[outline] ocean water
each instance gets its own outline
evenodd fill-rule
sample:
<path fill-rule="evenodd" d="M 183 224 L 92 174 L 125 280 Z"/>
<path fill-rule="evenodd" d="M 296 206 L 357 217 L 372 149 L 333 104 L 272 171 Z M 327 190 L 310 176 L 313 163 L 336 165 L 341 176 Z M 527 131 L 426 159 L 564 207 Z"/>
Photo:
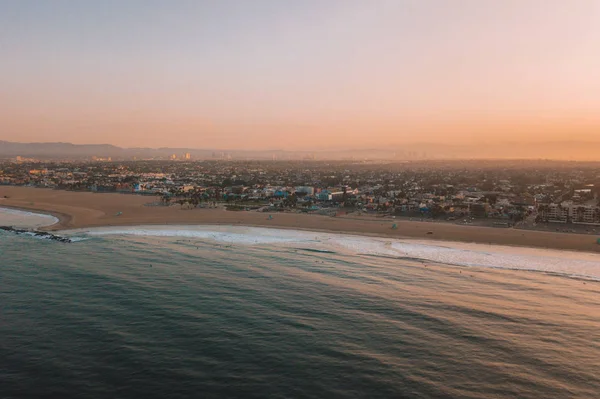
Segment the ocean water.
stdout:
<path fill-rule="evenodd" d="M 66 233 L 81 240 L 68 244 L 0 232 L 0 398 L 78 397 L 95 398 L 455 398 L 600 398 L 600 287 L 597 255 L 486 248 L 494 259 L 508 258 L 505 264 L 481 264 L 489 261 L 481 247 L 432 245 L 427 243 L 392 241 L 316 233 L 230 227 L 168 227 L 81 230 Z M 522 263 L 556 261 L 576 265 L 562 271 L 560 263 L 528 268 Z M 438 263 L 441 258 L 454 261 L 454 265 Z"/>
<path fill-rule="evenodd" d="M 63 233 L 77 240 L 83 237 L 120 236 L 177 237 L 184 239 L 208 240 L 226 244 L 247 245 L 263 245 L 296 246 L 319 250 L 344 252 L 349 255 L 372 255 L 432 262 L 458 266 L 475 266 L 493 268 L 540 271 L 574 277 L 600 280 L 600 255 L 593 253 L 540 249 L 435 241 L 424 241 L 409 239 L 402 240 L 327 233 L 265 228 L 234 226 L 171 226 L 152 226 L 112 227 L 66 231 Z"/>

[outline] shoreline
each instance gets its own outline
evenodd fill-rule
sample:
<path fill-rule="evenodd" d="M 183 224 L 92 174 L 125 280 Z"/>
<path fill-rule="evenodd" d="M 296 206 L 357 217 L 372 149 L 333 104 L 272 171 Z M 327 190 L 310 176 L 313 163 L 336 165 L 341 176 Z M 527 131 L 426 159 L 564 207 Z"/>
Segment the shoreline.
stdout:
<path fill-rule="evenodd" d="M 354 256 L 399 259 L 424 264 L 428 266 L 438 265 L 444 267 L 451 266 L 534 272 L 589 281 L 600 281 L 599 269 L 600 259 L 595 253 L 549 249 L 443 241 L 425 240 L 357 235 L 338 232 L 322 232 L 272 227 L 257 227 L 241 225 L 137 225 L 86 228 L 63 231 L 65 238 L 100 237 L 110 236 L 141 238 L 148 241 L 163 238 L 186 241 L 198 240 L 204 243 L 212 243 L 219 246 L 232 246 L 241 247 L 257 245 L 263 248 L 277 247 L 281 245 L 294 251 L 306 249 L 312 251 L 350 254 Z"/>
<path fill-rule="evenodd" d="M 49 230 L 54 226 L 62 224 L 64 222 L 68 223 L 71 218 L 71 215 L 51 211 L 32 209 L 34 208 L 27 208 L 9 205 L 6 205 L 0 202 L 0 209 L 4 209 L 13 210 L 21 212 L 53 217 L 57 220 L 55 223 L 39 227 L 35 230 L 44 231 L 48 230 L 51 231 L 60 231 L 58 230 Z"/>
<path fill-rule="evenodd" d="M 509 245 L 443 240 L 423 239 L 411 237 L 391 237 L 373 234 L 353 233 L 349 232 L 318 230 L 273 226 L 238 224 L 174 224 L 168 225 L 144 224 L 142 225 L 128 225 L 87 227 L 58 231 L 65 234 L 72 235 L 79 233 L 91 233 L 97 235 L 103 235 L 122 234 L 113 231 L 134 231 L 138 229 L 148 231 L 159 231 L 163 229 L 169 231 L 186 231 L 234 232 L 238 229 L 262 229 L 274 232 L 280 231 L 329 235 L 342 238 L 369 238 L 388 243 L 398 242 L 426 246 L 433 246 L 446 249 L 473 250 L 481 250 L 487 247 L 492 247 L 497 250 L 510 250 L 511 254 L 532 255 L 542 252 L 552 251 L 583 257 L 598 256 L 592 252 L 563 250 L 559 249 L 536 247 L 530 247 Z M 212 231 L 207 228 L 218 228 Z M 180 237 L 187 237 L 185 234 Z M 125 232 L 124 235 L 129 235 Z"/>
<path fill-rule="evenodd" d="M 598 235 L 590 235 L 475 226 L 464 226 L 442 223 L 385 219 L 378 220 L 356 217 L 337 217 L 309 214 L 273 212 L 273 219 L 268 219 L 269 212 L 229 211 L 222 209 L 181 209 L 177 206 L 164 207 L 146 206 L 154 198 L 126 194 L 108 193 L 74 192 L 40 188 L 11 186 L 0 186 L 0 207 L 30 212 L 44 213 L 56 217 L 60 222 L 38 229 L 42 231 L 56 231 L 99 227 L 136 226 L 202 225 L 243 226 L 344 234 L 359 236 L 429 241 L 437 243 L 451 242 L 562 250 L 600 254 L 600 246 L 596 242 Z M 397 229 L 392 229 L 392 224 L 397 224 Z"/>

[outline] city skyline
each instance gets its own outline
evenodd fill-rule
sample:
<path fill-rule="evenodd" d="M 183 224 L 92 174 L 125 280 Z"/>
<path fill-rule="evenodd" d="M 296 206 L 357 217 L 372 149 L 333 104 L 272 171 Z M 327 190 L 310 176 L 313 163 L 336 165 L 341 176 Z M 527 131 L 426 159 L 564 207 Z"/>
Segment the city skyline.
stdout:
<path fill-rule="evenodd" d="M 27 142 L 70 142 L 78 144 L 111 144 L 122 147 L 173 147 L 192 148 L 314 150 L 381 148 L 421 142 L 483 146 L 506 142 L 547 142 L 596 140 L 600 131 L 600 55 L 595 48 L 600 39 L 600 3 L 593 1 L 510 1 L 485 3 L 463 0 L 451 4 L 435 1 L 309 1 L 292 4 L 272 1 L 242 2 L 153 1 L 101 2 L 44 2 L 0 0 L 0 44 L 5 56 L 0 68 L 0 140 Z"/>

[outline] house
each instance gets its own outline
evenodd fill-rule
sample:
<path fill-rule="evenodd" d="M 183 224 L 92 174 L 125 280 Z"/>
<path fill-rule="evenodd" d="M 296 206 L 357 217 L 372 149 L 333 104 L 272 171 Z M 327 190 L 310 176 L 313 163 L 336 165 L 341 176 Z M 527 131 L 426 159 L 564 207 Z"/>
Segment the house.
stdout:
<path fill-rule="evenodd" d="M 328 190 L 324 189 L 326 190 L 322 190 L 318 193 L 317 198 L 322 201 L 328 201 L 332 199 L 331 195 L 332 193 Z"/>

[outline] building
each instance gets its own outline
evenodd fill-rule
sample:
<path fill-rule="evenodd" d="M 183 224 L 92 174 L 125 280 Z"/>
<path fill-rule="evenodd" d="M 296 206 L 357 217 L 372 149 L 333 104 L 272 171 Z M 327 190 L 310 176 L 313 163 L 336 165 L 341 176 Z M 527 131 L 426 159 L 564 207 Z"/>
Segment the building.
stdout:
<path fill-rule="evenodd" d="M 549 204 L 547 205 L 542 205 L 538 208 L 538 212 L 541 219 L 543 221 L 554 223 L 566 223 L 569 219 L 569 206 L 563 206 L 560 204 Z"/>
<path fill-rule="evenodd" d="M 343 191 L 339 191 L 337 192 L 333 192 L 330 194 L 330 198 L 332 201 L 339 202 L 343 201 L 345 196 L 347 196 L 347 193 L 344 193 Z"/>
<path fill-rule="evenodd" d="M 571 222 L 577 224 L 587 224 L 600 225 L 600 207 L 589 205 L 576 205 L 572 203 L 563 203 L 561 204 L 554 204 L 540 205 L 538 208 L 538 213 L 541 220 L 545 222 L 556 223 L 567 223 Z"/>
<path fill-rule="evenodd" d="M 299 187 L 295 187 L 295 192 L 299 194 L 302 193 L 303 193 L 310 196 L 314 195 L 315 191 L 314 187 L 304 186 L 297 186 Z"/>
<path fill-rule="evenodd" d="M 472 203 L 469 208 L 471 216 L 477 218 L 486 218 L 491 208 L 489 204 L 487 203 Z"/>
<path fill-rule="evenodd" d="M 327 201 L 332 199 L 331 196 L 331 192 L 328 190 L 322 190 L 318 193 L 317 198 L 322 201 Z"/>
<path fill-rule="evenodd" d="M 189 153 L 185 153 L 185 160 L 191 160 L 191 154 Z"/>
<path fill-rule="evenodd" d="M 600 224 L 600 208 L 595 206 L 585 205 L 587 206 L 579 205 L 571 205 L 569 208 L 570 217 L 572 222 L 578 224 Z"/>

